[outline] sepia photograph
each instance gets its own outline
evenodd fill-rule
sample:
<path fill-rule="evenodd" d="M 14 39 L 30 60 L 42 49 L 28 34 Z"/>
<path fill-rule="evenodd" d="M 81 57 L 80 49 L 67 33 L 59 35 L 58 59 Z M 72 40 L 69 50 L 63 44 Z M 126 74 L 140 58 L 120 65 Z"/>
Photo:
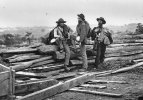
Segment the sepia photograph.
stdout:
<path fill-rule="evenodd" d="M 0 0 L 0 100 L 143 100 L 143 0 Z"/>

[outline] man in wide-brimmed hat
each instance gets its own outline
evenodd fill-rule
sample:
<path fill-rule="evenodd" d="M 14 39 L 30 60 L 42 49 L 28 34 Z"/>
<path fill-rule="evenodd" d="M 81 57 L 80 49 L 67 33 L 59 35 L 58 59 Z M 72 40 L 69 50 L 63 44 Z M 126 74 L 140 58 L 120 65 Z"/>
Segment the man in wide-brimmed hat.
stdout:
<path fill-rule="evenodd" d="M 78 17 L 78 24 L 76 28 L 76 30 L 78 34 L 77 41 L 79 41 L 80 45 L 80 50 L 82 58 L 83 64 L 81 71 L 86 71 L 88 67 L 87 56 L 86 51 L 86 47 L 85 46 L 87 42 L 87 35 L 90 29 L 90 27 L 88 23 L 85 19 L 85 18 L 84 14 L 79 14 L 77 15 Z"/>
<path fill-rule="evenodd" d="M 96 60 L 95 58 L 95 63 L 96 69 L 100 63 L 101 64 L 104 60 L 105 56 L 106 46 L 112 43 L 113 41 L 111 35 L 111 34 L 107 29 L 102 26 L 105 24 L 106 24 L 106 22 L 104 18 L 102 17 L 100 17 L 96 19 L 98 22 L 98 26 L 93 28 L 92 32 L 91 33 L 92 40 L 94 40 L 93 50 L 97 51 Z"/>
<path fill-rule="evenodd" d="M 66 23 L 66 21 L 65 21 L 61 18 L 57 21 L 55 22 L 58 23 Z"/>
<path fill-rule="evenodd" d="M 104 18 L 102 17 L 100 17 L 96 19 L 98 22 L 101 21 L 100 23 L 102 23 L 102 25 L 107 23 L 106 22 Z"/>
<path fill-rule="evenodd" d="M 71 28 L 65 24 L 67 22 L 65 21 L 61 18 L 57 21 L 56 20 L 57 25 L 53 30 L 53 39 L 50 41 L 52 42 L 56 42 L 58 45 L 60 49 L 60 51 L 61 53 L 64 49 L 65 53 L 65 58 L 64 67 L 66 71 L 69 71 L 68 64 L 69 66 L 70 54 L 70 49 L 67 41 L 69 38 L 70 31 L 71 32 L 73 32 Z M 56 40 L 54 41 L 53 40 L 54 38 Z"/>

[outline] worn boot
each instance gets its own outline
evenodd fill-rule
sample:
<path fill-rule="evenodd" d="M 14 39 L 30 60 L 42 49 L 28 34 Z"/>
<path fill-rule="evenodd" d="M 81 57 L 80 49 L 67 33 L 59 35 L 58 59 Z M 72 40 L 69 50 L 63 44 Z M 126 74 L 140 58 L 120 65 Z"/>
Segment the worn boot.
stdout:
<path fill-rule="evenodd" d="M 62 53 L 65 51 L 62 49 L 60 49 L 59 52 Z"/>
<path fill-rule="evenodd" d="M 68 65 L 64 65 L 64 68 L 66 72 L 70 71 L 70 69 L 66 66 Z"/>
<path fill-rule="evenodd" d="M 87 68 L 83 68 L 78 70 L 80 71 L 78 72 L 86 72 L 87 70 Z"/>

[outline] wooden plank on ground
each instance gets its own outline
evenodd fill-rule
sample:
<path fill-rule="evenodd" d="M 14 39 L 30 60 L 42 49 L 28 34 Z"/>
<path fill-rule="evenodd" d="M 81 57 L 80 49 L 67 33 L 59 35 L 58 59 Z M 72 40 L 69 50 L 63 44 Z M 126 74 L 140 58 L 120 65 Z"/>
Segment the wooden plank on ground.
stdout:
<path fill-rule="evenodd" d="M 68 72 L 70 73 L 66 73 L 58 75 L 52 77 L 53 79 L 62 80 L 66 78 L 72 78 L 76 76 L 76 73 L 72 73 Z"/>
<path fill-rule="evenodd" d="M 28 92 L 32 92 L 40 90 L 54 85 L 59 83 L 57 82 L 59 81 L 52 79 L 48 80 L 50 79 L 45 79 L 43 80 L 32 82 L 31 82 L 20 84 L 15 85 L 15 94 L 24 93 Z"/>
<path fill-rule="evenodd" d="M 58 63 L 60 64 L 50 65 L 46 65 L 42 67 L 37 67 L 35 69 L 35 67 L 31 69 L 34 71 L 39 72 L 47 72 L 60 69 L 63 68 L 64 64 L 62 64 Z M 31 66 L 33 67 L 33 65 Z"/>
<path fill-rule="evenodd" d="M 28 53 L 24 54 L 16 54 L 10 57 L 6 58 L 3 59 L 8 62 L 12 59 L 13 59 L 23 56 L 32 56 L 36 54 L 34 53 Z"/>
<path fill-rule="evenodd" d="M 0 64 L 0 72 L 9 71 L 9 67 L 3 66 L 5 65 Z"/>
<path fill-rule="evenodd" d="M 33 68 L 41 66 L 48 64 L 53 63 L 56 61 L 52 59 L 49 59 L 49 60 L 38 62 L 32 65 L 31 68 Z"/>
<path fill-rule="evenodd" d="M 120 57 L 113 57 L 105 58 L 105 61 L 114 60 L 114 61 L 117 60 L 129 60 L 129 61 L 138 59 L 142 59 L 143 57 L 143 53 L 140 54 L 132 55 Z"/>
<path fill-rule="evenodd" d="M 132 51 L 128 52 L 124 51 L 116 53 L 117 52 L 105 54 L 105 56 L 109 58 L 110 57 L 122 57 L 131 56 L 139 54 L 142 54 L 143 52 L 143 50 L 137 50 L 139 51 L 134 51 L 130 52 Z"/>
<path fill-rule="evenodd" d="M 113 44 L 109 45 L 109 47 L 113 47 L 126 46 L 132 46 L 143 45 L 143 43 L 121 43 L 123 44 L 119 43 L 121 44 Z"/>
<path fill-rule="evenodd" d="M 128 67 L 121 68 L 112 72 L 112 74 L 117 73 L 128 71 L 138 67 L 143 65 L 143 62 L 139 62 L 141 63 L 138 63 Z"/>
<path fill-rule="evenodd" d="M 48 76 L 51 76 L 52 75 L 56 77 L 50 77 L 54 79 L 57 79 L 58 77 L 54 75 L 59 75 L 59 73 L 64 72 L 66 70 L 62 68 L 62 69 L 59 69 L 54 71 L 44 72 L 44 73 L 37 73 L 37 75 L 41 75 L 42 76 L 43 75 L 43 76 L 47 76 L 48 77 Z M 76 66 L 69 67 L 70 70 L 76 68 Z M 68 75 L 67 75 L 68 76 Z M 69 75 L 70 76 L 70 75 Z M 60 78 L 60 77 L 59 77 Z M 61 77 L 62 78 L 62 77 Z"/>
<path fill-rule="evenodd" d="M 107 71 L 106 73 L 103 73 L 95 76 L 99 77 L 97 76 L 103 76 L 107 75 L 120 73 L 128 71 L 141 66 L 143 65 L 143 62 L 141 62 L 136 64 L 135 64 L 131 66 L 118 69 L 114 70 Z"/>
<path fill-rule="evenodd" d="M 20 49 L 8 50 L 2 50 L 0 53 L 1 54 L 16 54 L 29 53 L 33 53 L 39 51 L 37 49 L 25 48 L 18 48 Z"/>
<path fill-rule="evenodd" d="M 121 94 L 112 93 L 102 92 L 97 91 L 93 90 L 95 91 L 91 90 L 87 90 L 83 89 L 85 90 L 77 88 L 73 88 L 68 91 L 76 92 L 87 93 L 97 95 L 101 95 L 115 97 L 121 97 L 123 95 Z"/>
<path fill-rule="evenodd" d="M 143 48 L 143 46 L 128 46 L 126 47 L 119 47 L 111 48 L 107 48 L 106 52 L 109 53 L 117 52 L 120 53 L 122 51 L 130 52 L 129 51 L 131 52 L 134 51 L 142 50 Z"/>
<path fill-rule="evenodd" d="M 18 65 L 12 66 L 11 67 L 16 71 L 22 70 L 30 67 L 34 64 L 40 62 L 47 60 L 47 63 L 50 58 L 51 60 L 51 56 L 46 56 L 48 57 L 43 57 L 38 59 L 27 62 L 24 62 Z"/>
<path fill-rule="evenodd" d="M 114 83 L 125 84 L 128 82 L 124 81 L 115 81 L 103 80 L 91 80 L 87 83 L 95 84 L 93 83 Z"/>
<path fill-rule="evenodd" d="M 89 84 L 91 85 L 87 84 L 83 84 L 79 86 L 82 87 L 90 88 L 103 89 L 108 87 L 104 85 L 93 85 Z"/>
<path fill-rule="evenodd" d="M 16 78 L 20 77 L 24 77 L 35 78 L 46 78 L 46 76 L 37 75 L 36 73 L 26 72 L 18 71 L 20 72 L 16 72 L 16 76 L 15 74 Z"/>
<path fill-rule="evenodd" d="M 143 62 L 143 59 L 136 59 L 134 60 L 132 61 L 134 62 Z"/>
<path fill-rule="evenodd" d="M 7 62 L 13 63 L 14 62 L 18 62 L 22 61 L 29 60 L 37 59 L 41 57 L 41 55 L 23 55 L 25 56 L 20 56 L 13 59 L 9 59 L 9 61 Z"/>
<path fill-rule="evenodd" d="M 93 73 L 91 74 L 87 73 L 89 74 L 82 75 L 78 77 L 71 79 L 67 81 L 63 82 L 60 83 L 55 85 L 48 88 L 46 88 L 42 90 L 32 93 L 21 98 L 18 100 L 41 100 L 52 96 L 56 94 L 60 93 L 76 86 L 83 84 L 83 83 L 88 81 L 92 78 L 94 77 L 95 73 L 93 75 Z"/>

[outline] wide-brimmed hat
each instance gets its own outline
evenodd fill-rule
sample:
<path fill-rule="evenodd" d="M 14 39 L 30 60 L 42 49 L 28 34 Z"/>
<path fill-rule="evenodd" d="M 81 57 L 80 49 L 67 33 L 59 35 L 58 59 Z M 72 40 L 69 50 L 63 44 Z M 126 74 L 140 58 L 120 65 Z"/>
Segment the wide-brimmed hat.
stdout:
<path fill-rule="evenodd" d="M 55 22 L 58 23 L 66 23 L 66 21 L 65 21 L 61 18 L 57 21 Z"/>
<path fill-rule="evenodd" d="M 81 18 L 83 20 L 85 20 L 85 18 L 84 14 L 78 14 L 77 16 Z"/>
<path fill-rule="evenodd" d="M 104 18 L 102 17 L 96 19 L 98 20 L 96 21 L 100 20 L 104 23 L 102 24 L 106 24 L 106 22 Z"/>
<path fill-rule="evenodd" d="M 26 36 L 29 36 L 33 33 L 30 31 L 25 32 L 27 33 Z"/>

